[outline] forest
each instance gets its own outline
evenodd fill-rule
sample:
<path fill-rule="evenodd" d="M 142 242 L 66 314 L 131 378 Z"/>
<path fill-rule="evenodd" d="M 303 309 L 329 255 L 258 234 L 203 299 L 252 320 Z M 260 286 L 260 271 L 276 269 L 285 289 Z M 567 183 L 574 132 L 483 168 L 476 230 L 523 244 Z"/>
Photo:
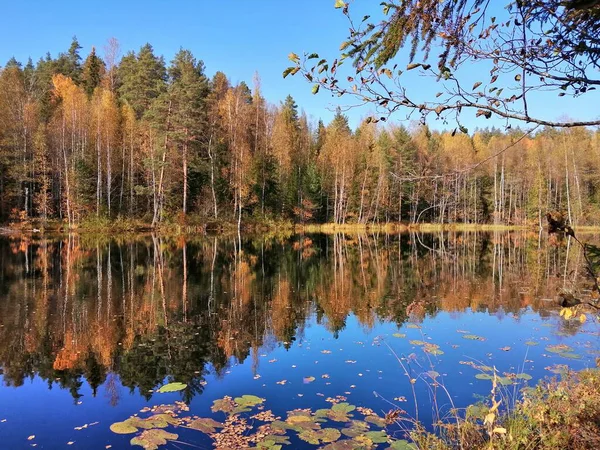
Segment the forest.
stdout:
<path fill-rule="evenodd" d="M 311 119 L 290 96 L 273 105 L 262 96 L 259 74 L 249 83 L 232 84 L 223 71 L 207 77 L 204 63 L 187 50 L 180 50 L 169 64 L 148 44 L 121 57 L 118 41 L 109 39 L 101 58 L 94 48 L 84 59 L 76 37 L 67 51 L 23 64 L 13 58 L 0 69 L 0 223 L 57 222 L 74 229 L 89 224 L 133 221 L 155 227 L 168 223 L 193 224 L 222 223 L 308 223 L 363 224 L 396 222 L 473 223 L 541 225 L 548 211 L 562 211 L 573 225 L 595 225 L 600 217 L 600 131 L 588 127 L 519 129 L 434 130 L 421 122 L 375 123 L 365 118 L 355 130 L 339 107 L 331 123 Z"/>

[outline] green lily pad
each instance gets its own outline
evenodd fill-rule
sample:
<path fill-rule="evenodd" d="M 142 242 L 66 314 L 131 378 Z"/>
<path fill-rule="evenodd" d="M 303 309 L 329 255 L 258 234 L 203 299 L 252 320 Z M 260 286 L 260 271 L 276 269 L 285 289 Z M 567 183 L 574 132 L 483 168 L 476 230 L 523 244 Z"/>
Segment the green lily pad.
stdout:
<path fill-rule="evenodd" d="M 528 374 L 524 373 L 521 373 L 516 376 L 517 379 L 525 380 L 527 381 L 532 379 L 532 376 Z"/>
<path fill-rule="evenodd" d="M 384 443 L 388 442 L 388 437 L 385 431 L 370 431 L 366 433 L 365 432 L 364 436 L 374 443 Z"/>
<path fill-rule="evenodd" d="M 174 440 L 178 439 L 178 435 L 174 433 L 171 433 L 161 429 L 150 429 L 146 430 L 139 435 L 131 439 L 130 444 L 140 446 L 147 450 L 157 450 L 160 445 L 166 445 L 169 440 Z"/>
<path fill-rule="evenodd" d="M 485 341 L 486 339 L 483 337 L 477 335 L 471 334 L 466 334 L 462 336 L 464 339 L 481 341 Z"/>
<path fill-rule="evenodd" d="M 226 398 L 214 400 L 211 409 L 212 412 L 223 412 L 227 414 L 232 413 L 236 406 L 232 399 L 228 397 L 224 397 Z"/>
<path fill-rule="evenodd" d="M 489 374 L 485 373 L 480 373 L 475 375 L 475 378 L 481 380 L 493 380 L 493 376 Z"/>
<path fill-rule="evenodd" d="M 377 416 L 368 416 L 365 418 L 365 422 L 362 421 L 353 420 L 350 425 L 340 431 L 347 437 L 354 438 L 363 434 L 369 431 L 369 426 L 366 422 L 371 420 L 368 418 L 380 418 Z M 385 420 L 384 425 L 385 427 Z"/>
<path fill-rule="evenodd" d="M 118 434 L 128 434 L 135 433 L 139 430 L 127 421 L 123 421 L 121 422 L 117 422 L 110 425 L 110 430 L 115 433 Z"/>
<path fill-rule="evenodd" d="M 405 440 L 395 440 L 397 441 L 393 441 L 388 450 L 416 450 L 417 446 L 416 445 Z"/>
<path fill-rule="evenodd" d="M 337 440 L 342 436 L 339 430 L 332 428 L 323 428 L 325 429 L 313 430 L 304 430 L 300 433 L 298 435 L 299 438 L 311 444 L 316 445 L 333 442 Z"/>
<path fill-rule="evenodd" d="M 170 383 L 163 386 L 156 391 L 159 393 L 167 393 L 180 391 L 186 388 L 188 384 L 177 382 L 172 382 L 174 383 Z"/>
<path fill-rule="evenodd" d="M 530 341 L 526 341 L 525 344 L 526 345 L 531 346 L 535 346 L 540 344 L 538 342 L 529 340 Z"/>
<path fill-rule="evenodd" d="M 265 399 L 252 395 L 244 395 L 241 397 L 237 397 L 233 400 L 240 406 L 245 407 L 252 407 L 263 403 Z"/>
<path fill-rule="evenodd" d="M 427 345 L 427 343 L 421 340 L 411 340 L 408 342 L 412 345 L 422 346 Z"/>
<path fill-rule="evenodd" d="M 550 345 L 545 348 L 546 351 L 554 353 L 564 353 L 573 351 L 573 349 L 565 344 L 557 344 L 555 345 Z"/>
<path fill-rule="evenodd" d="M 395 333 L 391 336 L 398 338 L 405 338 L 406 336 L 406 334 L 400 333 Z"/>

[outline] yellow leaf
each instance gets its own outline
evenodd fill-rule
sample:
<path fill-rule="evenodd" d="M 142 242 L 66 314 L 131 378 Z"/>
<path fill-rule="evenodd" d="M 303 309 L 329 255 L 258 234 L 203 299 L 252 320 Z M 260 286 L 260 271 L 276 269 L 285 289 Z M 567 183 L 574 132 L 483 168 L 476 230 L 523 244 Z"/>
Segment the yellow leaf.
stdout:
<path fill-rule="evenodd" d="M 501 427 L 497 427 L 493 429 L 493 433 L 504 434 L 508 433 L 507 432 L 507 430 L 505 428 Z"/>
<path fill-rule="evenodd" d="M 492 425 L 495 419 L 495 415 L 494 413 L 490 413 L 488 414 L 487 414 L 484 420 L 484 424 L 487 425 Z"/>
<path fill-rule="evenodd" d="M 582 313 L 579 317 L 579 320 L 582 324 L 586 322 L 587 318 L 587 316 L 586 315 Z"/>

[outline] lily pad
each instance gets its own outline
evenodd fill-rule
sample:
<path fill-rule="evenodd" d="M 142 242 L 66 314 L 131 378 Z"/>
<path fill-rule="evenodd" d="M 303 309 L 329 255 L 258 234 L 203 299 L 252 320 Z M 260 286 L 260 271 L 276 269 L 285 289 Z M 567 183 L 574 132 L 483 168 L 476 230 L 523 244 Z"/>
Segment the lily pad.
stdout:
<path fill-rule="evenodd" d="M 241 397 L 237 397 L 233 400 L 240 406 L 245 407 L 252 407 L 263 403 L 265 399 L 252 395 L 244 395 Z"/>
<path fill-rule="evenodd" d="M 516 376 L 517 379 L 525 380 L 527 381 L 532 379 L 532 376 L 528 374 L 524 373 L 521 373 Z"/>
<path fill-rule="evenodd" d="M 193 429 L 200 431 L 206 434 L 210 434 L 215 433 L 217 428 L 223 428 L 223 424 L 214 420 L 210 418 L 198 418 L 191 422 L 188 426 Z"/>
<path fill-rule="evenodd" d="M 136 433 L 139 429 L 133 426 L 127 421 L 123 421 L 121 422 L 117 422 L 110 425 L 110 430 L 115 433 L 118 434 L 129 434 Z"/>
<path fill-rule="evenodd" d="M 485 341 L 486 339 L 483 337 L 477 335 L 471 334 L 466 334 L 462 336 L 464 339 L 481 341 Z"/>
<path fill-rule="evenodd" d="M 148 450 L 157 450 L 160 445 L 166 445 L 169 440 L 175 440 L 179 438 L 177 434 L 168 432 L 162 429 L 149 429 L 151 430 L 146 430 L 139 435 L 130 440 L 131 445 L 137 445 L 142 447 Z"/>
<path fill-rule="evenodd" d="M 391 336 L 398 338 L 402 338 L 406 337 L 406 334 L 400 333 L 395 333 Z"/>
<path fill-rule="evenodd" d="M 311 444 L 316 445 L 333 442 L 337 440 L 342 436 L 339 430 L 332 428 L 323 428 L 325 429 L 313 430 L 304 430 L 300 433 L 298 435 L 299 438 Z"/>
<path fill-rule="evenodd" d="M 421 346 L 427 345 L 427 343 L 421 340 L 411 340 L 408 342 L 412 345 Z"/>
<path fill-rule="evenodd" d="M 164 393 L 177 392 L 183 390 L 187 387 L 187 384 L 178 382 L 172 382 L 174 383 L 170 383 L 163 386 L 156 391 L 159 393 Z"/>
<path fill-rule="evenodd" d="M 396 440 L 391 443 L 390 447 L 388 447 L 388 450 L 415 450 L 417 449 L 416 445 L 405 440 Z"/>

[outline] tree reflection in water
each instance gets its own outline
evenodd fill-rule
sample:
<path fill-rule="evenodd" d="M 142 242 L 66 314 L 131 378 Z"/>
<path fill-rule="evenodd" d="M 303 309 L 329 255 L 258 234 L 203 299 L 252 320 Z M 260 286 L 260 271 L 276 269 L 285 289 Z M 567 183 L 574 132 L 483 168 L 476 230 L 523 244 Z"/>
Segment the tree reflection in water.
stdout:
<path fill-rule="evenodd" d="M 511 312 L 517 315 L 528 307 L 545 316 L 555 303 L 544 301 L 582 277 L 580 250 L 564 241 L 522 232 L 490 233 L 389 234 L 261 236 L 238 240 L 234 237 L 171 238 L 154 235 L 131 238 L 94 237 L 73 235 L 55 239 L 21 237 L 0 238 L 0 361 L 5 385 L 19 386 L 36 375 L 71 392 L 76 402 L 83 382 L 88 382 L 95 396 L 101 384 L 112 405 L 119 402 L 119 383 L 150 399 L 153 389 L 166 379 L 186 382 L 185 401 L 203 392 L 205 374 L 212 372 L 222 377 L 233 362 L 243 362 L 252 354 L 256 368 L 258 350 L 282 344 L 288 349 L 303 332 L 304 324 L 313 315 L 336 336 L 352 313 L 365 328 L 371 328 L 379 320 L 400 323 L 444 311 L 456 313 L 470 309 L 502 315 Z M 570 322 L 564 332 L 571 334 L 578 332 Z"/>

